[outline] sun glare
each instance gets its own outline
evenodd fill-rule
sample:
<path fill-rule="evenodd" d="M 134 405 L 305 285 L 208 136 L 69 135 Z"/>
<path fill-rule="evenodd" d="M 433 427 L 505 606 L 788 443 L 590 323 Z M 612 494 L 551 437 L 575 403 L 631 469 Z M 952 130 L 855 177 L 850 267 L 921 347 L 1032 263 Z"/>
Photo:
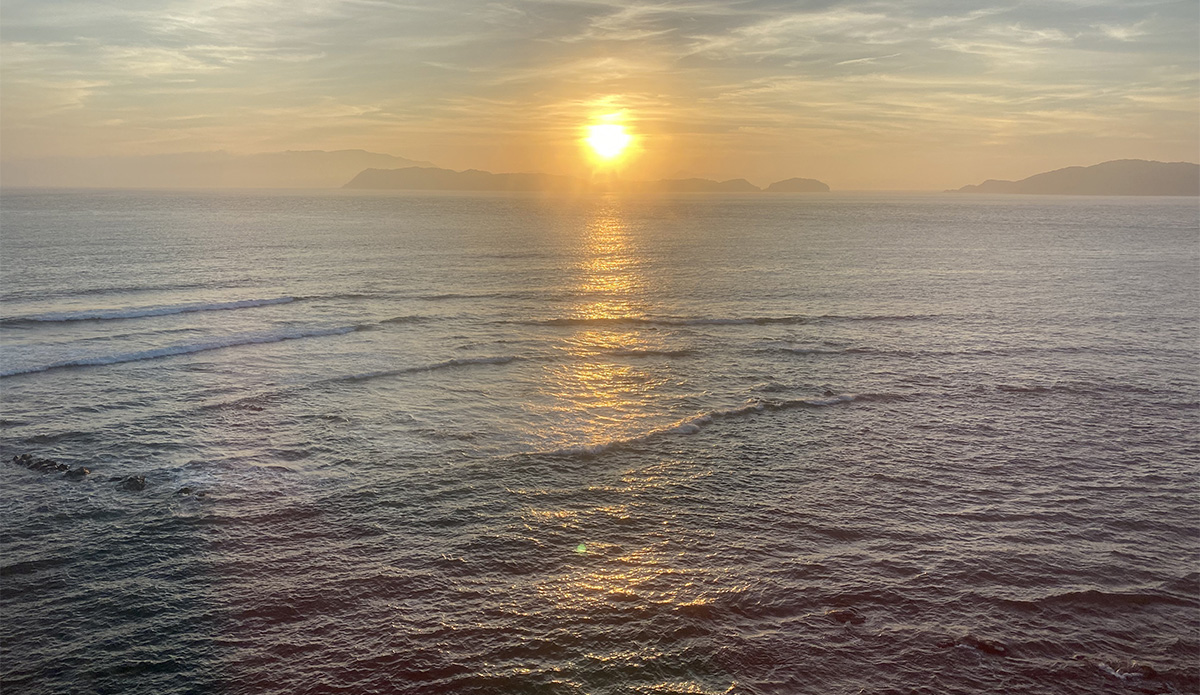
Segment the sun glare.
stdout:
<path fill-rule="evenodd" d="M 596 155 L 603 160 L 611 160 L 620 155 L 632 141 L 632 136 L 627 133 L 624 126 L 616 124 L 598 124 L 588 126 L 588 135 L 586 141 Z"/>

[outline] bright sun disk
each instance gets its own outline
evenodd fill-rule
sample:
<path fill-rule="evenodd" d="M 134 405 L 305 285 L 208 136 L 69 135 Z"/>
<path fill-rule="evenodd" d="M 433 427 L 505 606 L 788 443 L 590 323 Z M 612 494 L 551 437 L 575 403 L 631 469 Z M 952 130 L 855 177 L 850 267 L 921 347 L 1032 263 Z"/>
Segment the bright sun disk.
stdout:
<path fill-rule="evenodd" d="M 588 126 L 588 136 L 585 140 L 599 158 L 607 160 L 614 158 L 622 153 L 632 140 L 632 136 L 626 132 L 624 126 L 615 124 L 599 124 Z"/>

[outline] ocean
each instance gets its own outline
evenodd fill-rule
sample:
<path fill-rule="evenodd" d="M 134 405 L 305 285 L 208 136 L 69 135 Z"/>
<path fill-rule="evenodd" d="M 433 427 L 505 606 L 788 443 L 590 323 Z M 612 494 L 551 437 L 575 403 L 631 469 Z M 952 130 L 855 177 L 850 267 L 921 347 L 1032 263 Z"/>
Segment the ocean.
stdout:
<path fill-rule="evenodd" d="M 632 693 L 1197 693 L 1200 687 L 1200 221 L 1196 199 L 876 194 L 581 197 L 340 191 L 276 192 L 6 191 L 0 196 L 0 508 L 0 687 L 6 693 L 552 693 L 602 695 Z"/>

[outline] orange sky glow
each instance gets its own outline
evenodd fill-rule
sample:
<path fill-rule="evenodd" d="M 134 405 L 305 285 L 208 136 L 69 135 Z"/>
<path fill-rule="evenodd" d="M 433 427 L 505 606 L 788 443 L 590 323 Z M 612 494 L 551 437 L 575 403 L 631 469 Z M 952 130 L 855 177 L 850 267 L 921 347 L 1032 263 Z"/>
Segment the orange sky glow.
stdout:
<path fill-rule="evenodd" d="M 820 178 L 838 189 L 941 189 L 992 178 L 1018 178 L 1049 169 L 1121 158 L 1195 161 L 1200 147 L 1200 8 L 1193 0 L 997 2 L 902 0 L 884 6 L 865 0 L 781 3 L 770 0 L 662 2 L 555 0 L 417 3 L 332 0 L 230 2 L 223 0 L 93 2 L 10 0 L 3 6 L 0 133 L 5 161 L 58 157 L 136 156 L 219 150 L 233 153 L 357 149 L 431 162 L 447 168 L 585 175 L 597 165 L 595 150 L 580 146 L 583 129 L 615 113 L 633 140 L 618 160 L 623 175 L 647 179 L 666 177 L 746 178 L 760 185 L 791 176 Z"/>

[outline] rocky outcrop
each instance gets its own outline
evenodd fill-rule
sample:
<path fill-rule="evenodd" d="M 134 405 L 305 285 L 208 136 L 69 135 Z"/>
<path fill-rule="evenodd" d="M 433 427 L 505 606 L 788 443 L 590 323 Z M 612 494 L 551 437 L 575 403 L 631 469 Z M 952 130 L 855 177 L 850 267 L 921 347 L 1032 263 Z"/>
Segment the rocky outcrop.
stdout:
<path fill-rule="evenodd" d="M 27 453 L 13 456 L 12 463 L 36 471 L 45 473 L 52 472 L 65 472 L 70 470 L 70 465 L 50 459 L 44 458 L 39 458 Z"/>
<path fill-rule="evenodd" d="M 137 475 L 133 475 L 117 479 L 117 488 L 126 491 L 143 491 L 146 487 L 146 480 L 144 476 Z"/>
<path fill-rule="evenodd" d="M 61 478 L 70 481 L 80 481 L 92 474 L 92 470 L 88 467 L 80 466 L 73 467 L 68 464 L 47 458 L 40 458 L 28 453 L 12 456 L 12 463 L 40 473 L 62 473 Z M 141 475 L 129 475 L 129 476 L 109 478 L 109 482 L 115 482 L 117 489 L 127 491 L 143 491 L 148 485 L 145 477 Z"/>

